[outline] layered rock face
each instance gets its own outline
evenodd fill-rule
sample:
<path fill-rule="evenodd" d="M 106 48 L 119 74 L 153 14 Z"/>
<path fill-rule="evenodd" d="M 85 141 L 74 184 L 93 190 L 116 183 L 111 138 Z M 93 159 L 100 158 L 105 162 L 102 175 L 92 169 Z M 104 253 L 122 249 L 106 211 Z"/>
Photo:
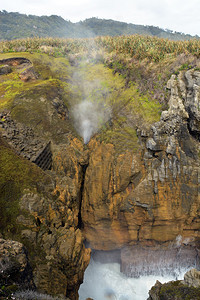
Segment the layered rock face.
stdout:
<path fill-rule="evenodd" d="M 199 123 L 200 117 L 199 106 L 200 72 L 190 70 L 186 72 L 181 71 L 178 77 L 173 74 L 168 83 L 168 88 L 171 92 L 168 110 L 162 112 L 160 121 L 152 125 L 150 133 L 138 129 L 138 136 L 141 150 L 137 153 L 127 152 L 117 155 L 112 145 L 93 141 L 89 142 L 90 152 L 89 164 L 86 172 L 83 195 L 82 209 L 81 213 L 84 226 L 83 233 L 93 249 L 104 250 L 111 250 L 137 244 L 145 246 L 151 246 L 161 243 L 179 240 L 179 244 L 195 244 L 199 237 L 199 226 L 200 222 L 199 209 L 200 205 L 199 188 L 199 138 L 200 130 Z"/>
<path fill-rule="evenodd" d="M 0 126 L 3 130 L 2 136 L 12 148 L 13 146 L 18 154 L 35 163 L 41 167 L 44 170 L 50 169 L 52 164 L 52 155 L 51 151 L 50 142 L 48 144 L 43 141 L 40 137 L 35 135 L 32 129 L 28 127 L 21 124 L 18 124 L 11 119 L 8 113 L 0 113 Z M 41 165 L 40 163 L 41 160 Z"/>
<path fill-rule="evenodd" d="M 180 253 L 189 266 L 193 265 L 199 252 L 191 247 L 198 246 L 200 217 L 199 180 L 199 150 L 200 122 L 199 103 L 200 73 L 194 70 L 185 72 L 181 71 L 177 78 L 174 74 L 167 84 L 171 92 L 168 111 L 162 112 L 160 121 L 152 125 L 151 130 L 145 130 L 141 127 L 137 131 L 139 152 L 129 150 L 118 152 L 113 144 L 102 142 L 98 133 L 86 146 L 77 138 L 72 125 L 73 121 L 63 99 L 64 92 L 57 80 L 39 83 L 33 88 L 32 83 L 38 80 L 37 76 L 29 77 L 30 73 L 24 73 L 21 80 L 26 83 L 33 81 L 27 90 L 15 97 L 10 117 L 6 119 L 4 114 L 0 114 L 3 140 L 0 138 L 0 203 L 2 212 L 1 229 L 2 237 L 20 241 L 25 245 L 32 268 L 34 285 L 39 291 L 54 295 L 62 294 L 73 300 L 78 299 L 78 289 L 83 280 L 84 272 L 89 263 L 91 250 L 84 247 L 85 239 L 93 250 L 119 250 L 116 257 L 121 263 L 122 271 L 130 275 L 140 275 L 141 262 L 148 264 L 152 262 L 151 269 L 156 268 L 158 261 L 153 259 L 154 254 L 170 267 L 175 259 L 181 262 Z M 17 153 L 29 159 L 47 144 L 50 139 L 52 143 L 52 169 L 44 172 L 27 160 L 19 157 Z M 130 261 L 135 263 L 135 270 L 130 268 Z M 16 148 L 11 151 L 6 141 Z M 8 65 L 6 73 L 12 71 Z M 25 151 L 32 147 L 34 152 Z M 193 253 L 190 258 L 188 252 Z M 150 274 L 148 268 L 145 273 Z"/>
<path fill-rule="evenodd" d="M 11 58 L 0 61 L 1 68 L 0 72 L 1 78 L 1 98 L 5 100 L 6 110 L 0 109 L 0 209 L 1 213 L 0 224 L 0 237 L 5 239 L 11 250 L 6 252 L 0 241 L 0 256 L 8 265 L 6 271 L 9 278 L 13 273 L 18 276 L 17 287 L 24 290 L 36 288 L 38 292 L 54 295 L 62 295 L 63 300 L 66 296 L 72 299 L 78 299 L 78 289 L 83 280 L 83 276 L 90 259 L 90 249 L 86 249 L 83 243 L 84 239 L 80 229 L 81 220 L 80 216 L 81 192 L 84 173 L 84 165 L 87 161 L 87 153 L 83 153 L 83 144 L 70 134 L 70 123 L 68 119 L 68 112 L 59 82 L 48 78 L 54 76 L 50 68 L 42 62 L 41 56 L 26 54 L 31 60 L 24 58 Z M 25 271 L 17 268 L 21 268 L 18 263 L 18 248 L 24 250 L 26 254 L 32 269 L 32 285 L 22 282 L 27 273 L 25 265 Z M 1 287 L 7 284 L 7 277 L 4 276 L 0 283 L 0 292 L 1 296 Z M 10 264 L 10 254 L 13 250 L 12 262 L 16 259 L 16 264 Z M 0 273 L 4 272 L 5 265 L 0 264 Z M 68 66 L 67 60 L 65 60 L 64 67 Z M 52 144 L 51 150 L 49 140 Z M 7 103 L 10 105 L 8 110 Z"/>
<path fill-rule="evenodd" d="M 18 224 L 26 225 L 26 229 L 21 232 L 24 243 L 35 248 L 39 247 L 41 255 L 34 259 L 37 266 L 33 269 L 34 280 L 36 287 L 40 291 L 55 295 L 61 294 L 66 295 L 71 299 L 77 299 L 79 286 L 82 282 L 85 269 L 89 263 L 91 250 L 85 248 L 83 242 L 84 238 L 79 228 L 79 218 L 80 192 L 82 181 L 82 170 L 81 163 L 84 162 L 84 154 L 82 157 L 82 144 L 77 140 L 72 138 L 68 145 L 59 146 L 59 149 L 54 151 L 54 160 L 53 171 L 55 175 L 55 184 L 52 190 L 53 198 L 41 196 L 33 193 L 26 193 L 21 199 L 20 206 L 29 216 L 25 218 L 24 215 L 19 215 L 17 219 Z M 75 149 L 80 151 L 79 157 L 75 153 Z M 46 186 L 47 190 L 53 186 Z"/>
<path fill-rule="evenodd" d="M 13 178 L 10 176 L 10 185 L 7 184 L 5 190 L 2 181 L 2 176 L 0 181 L 1 199 L 2 218 L 1 221 L 1 227 L 2 236 L 6 238 L 19 239 L 22 243 L 11 241 L 0 240 L 0 271 L 6 274 L 12 279 L 17 281 L 17 286 L 21 289 L 31 289 L 36 288 L 38 292 L 54 295 L 63 295 L 75 300 L 78 299 L 78 289 L 83 280 L 84 272 L 90 261 L 90 249 L 86 249 L 83 242 L 84 238 L 79 227 L 80 223 L 80 218 L 79 213 L 81 197 L 80 191 L 82 185 L 83 173 L 82 166 L 87 160 L 87 155 L 85 156 L 81 142 L 71 137 L 69 143 L 54 149 L 54 162 L 53 169 L 46 174 L 40 170 L 37 166 L 31 164 L 29 161 L 21 160 L 12 152 L 5 148 L 4 151 L 8 151 L 7 156 L 8 167 L 11 155 L 20 165 L 25 164 L 23 172 L 26 172 L 25 168 L 28 163 L 28 176 L 32 176 L 32 172 L 37 172 L 40 179 L 38 181 L 35 179 L 32 187 L 27 182 L 22 194 L 18 190 Z M 28 257 L 31 268 L 31 271 L 27 273 Z M 1 285 L 5 285 L 6 276 L 1 279 Z M 19 167 L 12 160 L 12 169 Z M 26 179 L 19 177 L 22 183 Z M 15 202 L 20 195 L 19 202 Z M 30 272 L 33 277 L 28 278 Z"/>

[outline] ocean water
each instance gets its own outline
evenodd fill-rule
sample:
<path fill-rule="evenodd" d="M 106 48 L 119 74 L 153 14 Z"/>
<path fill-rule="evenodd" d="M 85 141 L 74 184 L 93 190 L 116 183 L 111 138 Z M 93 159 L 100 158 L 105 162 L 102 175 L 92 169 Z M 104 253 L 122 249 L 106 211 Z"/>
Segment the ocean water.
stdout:
<path fill-rule="evenodd" d="M 162 283 L 173 280 L 182 279 L 184 275 L 187 270 L 183 269 L 176 272 L 172 275 L 170 274 L 163 277 L 155 275 L 146 276 L 142 276 L 139 278 L 130 278 L 126 276 L 120 272 L 120 263 L 109 263 L 103 264 L 92 259 L 85 273 L 84 277 L 84 281 L 79 290 L 79 300 L 86 300 L 87 298 L 91 298 L 95 300 L 145 300 L 149 297 L 148 292 L 151 288 L 156 282 L 157 279 Z"/>

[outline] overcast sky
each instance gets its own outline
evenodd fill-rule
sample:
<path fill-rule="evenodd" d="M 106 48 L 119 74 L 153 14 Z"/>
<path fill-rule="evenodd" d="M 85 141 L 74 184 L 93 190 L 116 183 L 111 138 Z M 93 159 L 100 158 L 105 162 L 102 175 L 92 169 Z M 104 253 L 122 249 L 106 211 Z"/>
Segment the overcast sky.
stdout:
<path fill-rule="evenodd" d="M 0 11 L 5 10 L 9 12 L 17 12 L 41 16 L 42 15 L 58 15 L 62 17 L 66 20 L 69 20 L 75 22 L 92 17 L 97 17 L 107 19 L 111 19 L 136 24 L 158 26 L 165 29 L 166 28 L 176 31 L 187 33 L 194 35 L 197 34 L 200 36 L 200 0 L 0 0 Z"/>

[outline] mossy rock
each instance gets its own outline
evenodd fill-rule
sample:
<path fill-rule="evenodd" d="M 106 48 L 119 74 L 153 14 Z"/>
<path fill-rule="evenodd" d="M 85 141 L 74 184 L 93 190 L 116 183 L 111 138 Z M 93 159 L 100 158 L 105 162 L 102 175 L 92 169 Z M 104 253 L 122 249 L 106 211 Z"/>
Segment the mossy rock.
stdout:
<path fill-rule="evenodd" d="M 1 215 L 0 222 L 1 234 L 6 238 L 11 238 L 15 237 L 20 234 L 21 226 L 17 223 L 16 219 L 19 214 L 24 212 L 20 210 L 19 202 L 21 197 L 26 189 L 34 191 L 37 191 L 39 187 L 43 182 L 44 186 L 50 182 L 50 178 L 38 167 L 32 163 L 20 157 L 10 148 L 4 143 L 0 136 L 0 207 Z"/>
<path fill-rule="evenodd" d="M 181 281 L 173 281 L 166 283 L 162 284 L 158 283 L 154 286 L 152 287 L 150 291 L 150 295 L 151 295 L 149 299 L 154 299 L 155 296 L 157 298 L 155 299 L 166 300 L 199 300 L 200 298 L 200 288 L 190 287 L 186 285 Z"/>
<path fill-rule="evenodd" d="M 0 59 L 4 59 L 12 57 L 23 57 L 31 62 L 34 70 L 38 77 L 37 79 L 24 82 L 19 78 L 18 70 L 14 68 L 12 73 L 4 76 L 0 78 L 0 87 L 2 86 L 0 106 L 0 111 L 6 108 L 11 111 L 12 118 L 34 129 L 41 137 L 52 140 L 57 143 L 62 142 L 69 132 L 76 135 L 74 128 L 74 121 L 73 117 L 70 113 L 72 107 L 85 99 L 107 109 L 111 110 L 112 127 L 110 121 L 106 124 L 101 120 L 97 120 L 99 123 L 99 131 L 97 134 L 101 133 L 101 140 L 113 143 L 117 148 L 122 150 L 138 148 L 136 130 L 136 123 L 145 124 L 150 124 L 159 120 L 160 116 L 161 106 L 147 94 L 141 94 L 135 85 L 126 86 L 126 80 L 120 74 L 114 74 L 109 68 L 98 62 L 89 62 L 85 60 L 80 61 L 74 66 L 70 66 L 68 59 L 63 57 L 57 58 L 39 53 L 14 53 L 10 54 L 1 54 Z M 67 113 L 65 118 L 60 117 L 52 104 L 56 97 L 60 98 Z"/>
<path fill-rule="evenodd" d="M 62 136 L 74 130 L 68 117 L 68 95 L 66 81 L 69 79 L 71 72 L 68 60 L 65 58 L 54 58 L 44 54 L 40 54 L 36 53 L 32 54 L 28 53 L 13 53 L 11 54 L 0 54 L 0 60 L 9 58 L 22 57 L 29 60 L 32 64 L 34 71 L 37 75 L 37 79 L 25 82 L 20 79 L 20 69 L 13 67 L 13 72 L 10 74 L 1 76 L 0 79 L 0 111 L 6 109 L 11 111 L 11 117 L 18 122 L 20 122 L 34 129 L 43 138 L 55 140 L 55 142 L 62 140 Z M 52 103 L 55 98 L 59 98 L 65 111 L 65 116 L 59 115 Z"/>

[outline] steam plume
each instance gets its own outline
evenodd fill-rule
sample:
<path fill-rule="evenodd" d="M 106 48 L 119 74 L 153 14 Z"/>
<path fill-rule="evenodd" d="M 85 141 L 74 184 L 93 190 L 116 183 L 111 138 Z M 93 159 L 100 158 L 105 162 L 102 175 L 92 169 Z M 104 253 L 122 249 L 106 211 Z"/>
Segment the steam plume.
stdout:
<path fill-rule="evenodd" d="M 101 68 L 99 72 L 98 66 L 100 59 L 103 55 L 101 49 L 99 49 L 93 39 L 88 41 L 84 54 L 81 60 L 76 60 L 76 64 L 73 70 L 72 81 L 72 95 L 74 92 L 74 102 L 71 103 L 71 111 L 74 121 L 74 125 L 76 129 L 79 134 L 83 139 L 85 144 L 87 144 L 92 136 L 108 121 L 111 115 L 111 111 L 106 104 L 106 98 L 109 93 L 109 88 L 105 85 L 104 72 Z"/>
<path fill-rule="evenodd" d="M 104 105 L 105 104 L 92 102 L 88 100 L 83 100 L 83 101 L 75 106 L 72 111 L 75 123 L 75 127 L 77 131 L 83 139 L 86 145 L 89 141 L 92 135 L 96 133 L 104 123 L 108 121 L 110 114 L 109 109 L 104 106 Z"/>

